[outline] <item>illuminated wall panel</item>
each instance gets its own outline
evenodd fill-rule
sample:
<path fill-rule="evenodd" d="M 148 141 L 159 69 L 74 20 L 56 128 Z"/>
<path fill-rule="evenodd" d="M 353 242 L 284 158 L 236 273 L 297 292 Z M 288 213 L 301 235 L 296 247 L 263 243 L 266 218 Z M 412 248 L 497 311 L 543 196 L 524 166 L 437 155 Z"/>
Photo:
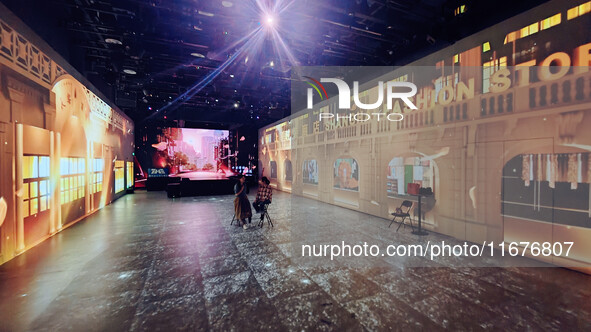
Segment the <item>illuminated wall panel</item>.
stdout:
<path fill-rule="evenodd" d="M 129 161 L 127 162 L 126 163 L 126 188 L 132 188 L 134 185 L 134 163 Z"/>
<path fill-rule="evenodd" d="M 85 85 L 71 75 L 80 76 L 60 58 L 51 59 L 46 53 L 56 53 L 30 42 L 38 38 L 27 35 L 29 30 L 5 22 L 18 22 L 8 11 L 0 11 L 0 29 L 3 36 L 0 52 L 0 118 L 0 165 L 0 197 L 7 202 L 8 210 L 5 219 L 0 221 L 0 264 L 5 262 L 121 196 L 125 187 L 125 162 L 132 166 L 128 172 L 132 173 L 134 131 L 132 121 L 121 112 L 113 108 L 93 92 L 94 88 Z M 26 47 L 30 52 L 17 54 L 11 51 L 17 46 Z"/>
<path fill-rule="evenodd" d="M 91 183 L 92 187 L 91 188 L 91 192 L 92 194 L 100 192 L 103 190 L 103 184 L 104 160 L 102 159 L 94 159 L 93 162 L 92 180 Z"/>
<path fill-rule="evenodd" d="M 125 173 L 124 169 L 125 165 L 123 160 L 116 160 L 115 163 L 114 167 L 115 183 L 115 193 L 118 193 L 124 190 L 125 186 L 124 184 L 125 178 Z"/>

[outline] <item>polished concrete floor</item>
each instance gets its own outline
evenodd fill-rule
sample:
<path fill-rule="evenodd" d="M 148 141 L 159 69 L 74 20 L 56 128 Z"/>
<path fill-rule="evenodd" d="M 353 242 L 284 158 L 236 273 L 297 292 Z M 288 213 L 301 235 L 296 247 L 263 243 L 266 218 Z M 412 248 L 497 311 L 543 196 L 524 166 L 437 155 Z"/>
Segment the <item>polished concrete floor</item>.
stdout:
<path fill-rule="evenodd" d="M 65 331 L 187 330 L 246 331 L 272 330 L 278 331 L 443 330 L 591 330 L 591 276 L 559 268 L 480 268 L 469 262 L 448 261 L 426 262 L 423 267 L 412 267 L 403 261 L 385 259 L 358 267 L 359 262 L 342 258 L 329 263 L 315 264 L 294 257 L 293 244 L 304 239 L 335 241 L 354 233 L 376 243 L 408 243 L 446 238 L 434 233 L 419 240 L 405 228 L 396 233 L 386 220 L 283 193 L 275 193 L 270 213 L 276 227 L 246 230 L 231 225 L 233 196 L 169 198 L 162 192 L 138 192 L 127 196 L 0 267 L 0 330 Z"/>

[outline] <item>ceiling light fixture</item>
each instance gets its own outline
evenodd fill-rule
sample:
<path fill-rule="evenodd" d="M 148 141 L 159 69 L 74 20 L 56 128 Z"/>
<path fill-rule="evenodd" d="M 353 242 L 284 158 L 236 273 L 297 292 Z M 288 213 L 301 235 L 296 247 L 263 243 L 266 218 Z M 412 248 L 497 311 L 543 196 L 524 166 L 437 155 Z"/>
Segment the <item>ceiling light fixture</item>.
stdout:
<path fill-rule="evenodd" d="M 123 72 L 130 75 L 134 75 L 137 74 L 136 71 L 135 71 L 131 69 L 124 69 Z"/>
<path fill-rule="evenodd" d="M 122 45 L 122 42 L 119 40 L 112 38 L 106 38 L 105 41 L 106 43 L 111 44 Z"/>
<path fill-rule="evenodd" d="M 238 108 L 239 104 L 238 106 L 238 103 L 234 103 L 234 108 Z"/>
<path fill-rule="evenodd" d="M 205 58 L 205 55 L 204 55 L 200 53 L 194 52 L 189 55 L 200 58 Z"/>

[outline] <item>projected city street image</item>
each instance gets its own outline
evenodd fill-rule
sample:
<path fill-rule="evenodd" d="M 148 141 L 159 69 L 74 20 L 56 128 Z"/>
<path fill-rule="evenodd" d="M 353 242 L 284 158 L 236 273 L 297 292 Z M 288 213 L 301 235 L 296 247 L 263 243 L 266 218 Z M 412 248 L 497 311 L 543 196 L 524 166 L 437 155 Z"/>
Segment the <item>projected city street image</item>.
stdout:
<path fill-rule="evenodd" d="M 156 150 L 153 157 L 154 167 L 168 168 L 170 175 L 184 178 L 195 179 L 203 179 L 224 178 L 234 173 L 228 167 L 229 149 L 228 140 L 229 132 L 226 130 L 216 130 L 184 128 L 164 128 L 161 135 L 158 135 L 158 143 L 153 145 Z"/>

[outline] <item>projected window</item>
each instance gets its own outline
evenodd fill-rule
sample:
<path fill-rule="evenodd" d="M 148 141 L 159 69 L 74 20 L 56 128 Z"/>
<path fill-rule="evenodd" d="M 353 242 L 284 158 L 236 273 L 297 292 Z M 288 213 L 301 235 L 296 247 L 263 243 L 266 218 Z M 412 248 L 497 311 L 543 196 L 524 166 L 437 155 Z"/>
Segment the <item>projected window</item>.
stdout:
<path fill-rule="evenodd" d="M 124 172 L 125 162 L 122 160 L 116 160 L 115 163 L 114 167 L 115 179 L 115 193 L 118 193 L 124 190 L 125 170 Z"/>
<path fill-rule="evenodd" d="M 359 171 L 358 164 L 356 160 L 351 158 L 344 158 L 342 159 L 337 159 L 334 164 L 334 188 L 347 190 L 358 191 L 359 187 L 358 180 L 359 182 Z"/>
<path fill-rule="evenodd" d="M 318 165 L 316 160 L 305 160 L 302 165 L 302 177 L 303 183 L 309 184 L 318 185 Z"/>
<path fill-rule="evenodd" d="M 490 78 L 494 72 L 502 68 L 507 67 L 507 56 L 484 63 L 483 66 L 483 93 L 488 93 L 490 89 Z"/>
<path fill-rule="evenodd" d="M 587 13 L 591 12 L 591 1 L 590 1 L 574 7 L 568 10 L 567 13 L 567 20 L 570 20 L 583 15 Z"/>
<path fill-rule="evenodd" d="M 50 184 L 49 180 L 50 172 L 50 158 L 47 156 L 23 156 L 23 213 L 24 217 L 33 216 L 50 208 Z"/>
<path fill-rule="evenodd" d="M 491 47 L 490 46 L 490 42 L 486 42 L 482 44 L 482 49 L 483 53 L 486 52 L 490 51 Z"/>
<path fill-rule="evenodd" d="M 564 154 L 532 154 L 518 155 L 505 164 L 503 169 L 502 188 L 502 208 L 501 213 L 505 216 L 521 219 L 544 222 L 551 222 L 565 225 L 591 228 L 590 186 L 591 180 L 591 153 L 566 153 Z"/>
<path fill-rule="evenodd" d="M 433 187 L 433 173 L 432 162 L 429 160 L 423 160 L 419 157 L 395 157 L 388 163 L 387 184 L 387 195 L 390 197 L 397 197 L 401 195 L 407 195 L 407 187 L 408 183 L 416 183 L 423 187 Z"/>
<path fill-rule="evenodd" d="M 134 164 L 135 163 L 127 161 L 129 162 L 126 162 L 127 166 L 127 170 L 126 168 L 127 174 L 127 188 L 130 188 L 134 186 Z"/>
<path fill-rule="evenodd" d="M 61 204 L 68 203 L 83 198 L 85 195 L 85 158 L 61 158 L 60 163 L 60 194 Z"/>
<path fill-rule="evenodd" d="M 504 44 L 512 42 L 518 39 L 526 37 L 534 34 L 540 31 L 548 29 L 561 23 L 562 17 L 560 12 L 554 15 L 542 20 L 528 25 L 520 29 L 507 34 L 504 40 Z M 567 14 L 567 18 L 570 19 L 575 17 L 580 15 L 578 9 L 580 6 L 570 9 Z M 573 10 L 576 8 L 576 16 Z"/>
<path fill-rule="evenodd" d="M 103 180 L 104 164 L 104 160 L 102 159 L 97 158 L 93 160 L 91 185 L 91 191 L 93 194 L 99 192 L 101 192 L 103 188 Z"/>

